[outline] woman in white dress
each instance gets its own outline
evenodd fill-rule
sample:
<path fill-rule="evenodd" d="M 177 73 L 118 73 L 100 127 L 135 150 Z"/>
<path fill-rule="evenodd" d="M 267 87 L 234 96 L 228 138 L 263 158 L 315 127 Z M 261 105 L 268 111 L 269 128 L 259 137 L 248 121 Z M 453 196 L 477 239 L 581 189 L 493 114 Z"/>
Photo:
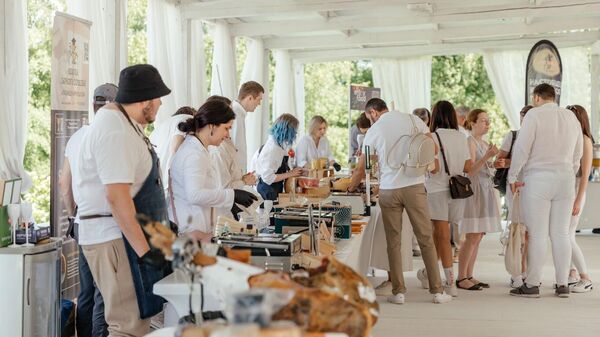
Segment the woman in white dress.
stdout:
<path fill-rule="evenodd" d="M 453 257 L 450 236 L 450 223 L 457 223 L 463 218 L 465 199 L 451 199 L 449 183 L 450 176 L 461 175 L 470 171 L 472 162 L 467 140 L 459 130 L 455 110 L 452 104 L 447 101 L 439 101 L 433 107 L 430 122 L 430 128 L 434 140 L 440 149 L 436 163 L 436 169 L 429 176 L 425 183 L 428 196 L 429 211 L 433 226 L 434 240 L 438 256 L 441 260 L 445 275 L 444 290 L 452 296 L 457 296 L 457 292 L 453 270 Z"/>
<path fill-rule="evenodd" d="M 583 135 L 583 155 L 580 168 L 576 178 L 576 198 L 573 207 L 570 228 L 570 232 L 572 252 L 572 260 L 570 273 L 568 282 L 572 292 L 577 293 L 581 293 L 591 291 L 593 287 L 587 268 L 584 256 L 576 240 L 576 231 L 578 226 L 580 215 L 586 201 L 586 191 L 589 177 L 591 170 L 593 155 L 593 145 L 594 141 L 590 129 L 590 125 L 587 112 L 581 105 L 572 105 L 565 107 L 572 111 L 580 122 Z"/>
<path fill-rule="evenodd" d="M 179 129 L 187 134 L 185 139 L 173 157 L 170 169 L 169 214 L 170 220 L 178 224 L 180 234 L 185 233 L 199 240 L 208 241 L 212 236 L 212 230 L 215 223 L 215 208 L 229 207 L 236 215 L 240 210 L 236 203 L 248 208 L 257 198 L 251 193 L 243 190 L 233 189 L 224 189 L 219 186 L 217 175 L 217 168 L 211 158 L 208 146 L 219 146 L 224 139 L 228 137 L 235 115 L 231 108 L 223 102 L 217 101 L 209 101 L 202 105 L 195 116 L 179 125 Z"/>
<path fill-rule="evenodd" d="M 297 165 L 299 167 L 310 168 L 312 161 L 321 158 L 326 158 L 329 165 L 333 165 L 338 171 L 340 167 L 335 162 L 329 141 L 326 136 L 328 124 L 326 120 L 321 116 L 316 115 L 309 121 L 309 134 L 306 135 L 300 138 L 296 147 Z"/>
<path fill-rule="evenodd" d="M 456 283 L 458 288 L 469 290 L 480 290 L 490 286 L 473 277 L 474 267 L 478 252 L 480 242 L 485 233 L 501 231 L 500 216 L 498 201 L 493 182 L 494 169 L 490 159 L 496 156 L 498 151 L 495 145 L 487 143 L 483 138 L 489 131 L 490 120 L 486 112 L 480 109 L 474 109 L 468 113 L 466 126 L 471 132 L 468 142 L 473 163 L 469 172 L 469 178 L 471 179 L 474 195 L 466 199 L 465 209 L 463 217 L 459 224 L 460 232 L 466 234 L 466 238 L 459 255 L 459 274 Z"/>

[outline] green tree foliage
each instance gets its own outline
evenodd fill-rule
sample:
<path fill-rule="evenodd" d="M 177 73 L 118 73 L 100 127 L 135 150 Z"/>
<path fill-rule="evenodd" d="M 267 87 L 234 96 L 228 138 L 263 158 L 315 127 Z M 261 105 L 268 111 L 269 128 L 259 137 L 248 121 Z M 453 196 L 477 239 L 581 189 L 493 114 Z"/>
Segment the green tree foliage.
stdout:
<path fill-rule="evenodd" d="M 147 36 L 146 32 L 147 14 L 147 0 L 127 0 L 128 2 L 127 14 L 128 34 L 128 52 L 127 56 L 129 65 L 140 64 L 146 64 L 148 56 L 147 53 Z"/>
<path fill-rule="evenodd" d="M 343 163 L 347 162 L 348 156 L 348 130 L 347 126 L 349 101 L 349 84 L 372 86 L 372 70 L 369 62 L 359 61 L 342 61 L 340 62 L 318 63 L 310 63 L 305 65 L 305 120 L 307 124 L 314 115 L 322 115 L 329 123 L 328 134 L 334 156 L 338 162 Z M 353 116 L 358 115 L 354 111 Z"/>
<path fill-rule="evenodd" d="M 495 98 L 493 90 L 483 63 L 483 56 L 476 54 L 468 54 L 466 55 L 438 56 L 433 58 L 432 67 L 431 99 L 433 104 L 439 100 L 447 100 L 453 103 L 456 107 L 464 105 L 472 109 L 480 108 L 488 112 L 491 122 L 488 139 L 499 146 L 504 136 L 509 129 L 508 122 Z"/>

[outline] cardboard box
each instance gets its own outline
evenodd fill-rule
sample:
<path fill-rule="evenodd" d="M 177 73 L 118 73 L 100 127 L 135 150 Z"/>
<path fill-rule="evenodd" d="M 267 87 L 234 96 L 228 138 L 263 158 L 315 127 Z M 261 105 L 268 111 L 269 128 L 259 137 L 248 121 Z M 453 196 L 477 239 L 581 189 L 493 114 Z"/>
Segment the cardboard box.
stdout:
<path fill-rule="evenodd" d="M 9 223 L 8 210 L 8 206 L 1 206 L 0 209 L 0 247 L 6 247 L 12 243 L 12 237 L 11 228 Z"/>
<path fill-rule="evenodd" d="M 43 240 L 50 238 L 50 227 L 45 227 L 33 228 L 33 226 L 29 228 L 29 243 L 35 244 Z M 26 243 L 25 236 L 26 232 L 25 229 L 18 229 L 16 233 L 16 244 L 22 244 Z"/>

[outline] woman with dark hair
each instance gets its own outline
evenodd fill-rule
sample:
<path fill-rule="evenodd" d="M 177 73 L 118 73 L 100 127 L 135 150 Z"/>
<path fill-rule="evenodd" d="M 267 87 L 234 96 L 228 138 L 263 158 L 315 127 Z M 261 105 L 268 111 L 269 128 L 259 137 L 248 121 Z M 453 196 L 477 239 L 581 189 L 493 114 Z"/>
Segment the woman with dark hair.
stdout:
<path fill-rule="evenodd" d="M 300 176 L 303 168 L 297 167 L 290 171 L 288 164 L 288 152 L 296 139 L 299 122 L 292 114 L 281 114 L 275 121 L 270 130 L 270 135 L 267 141 L 261 148 L 255 156 L 254 166 L 259 177 L 257 189 L 264 200 L 277 200 L 278 196 L 283 190 L 285 179 Z"/>
<path fill-rule="evenodd" d="M 351 161 L 354 155 L 360 157 L 360 148 L 362 144 L 359 141 L 359 136 L 362 136 L 363 140 L 366 133 L 371 126 L 371 122 L 366 116 L 364 112 L 360 114 L 355 123 L 350 130 L 349 153 L 349 161 Z"/>
<path fill-rule="evenodd" d="M 220 101 L 208 101 L 199 108 L 195 117 L 179 124 L 179 130 L 187 134 L 184 141 L 174 156 L 169 172 L 171 183 L 169 194 L 169 215 L 171 220 L 178 224 L 180 233 L 186 233 L 198 240 L 207 241 L 212 237 L 212 229 L 216 222 L 215 215 L 215 208 L 231 208 L 234 215 L 240 211 L 236 204 L 249 207 L 256 198 L 253 194 L 246 191 L 234 189 L 223 189 L 218 185 L 217 170 L 211 159 L 208 146 L 219 146 L 224 139 L 228 137 L 235 115 L 230 106 Z"/>
<path fill-rule="evenodd" d="M 570 233 L 572 252 L 571 268 L 568 281 L 571 291 L 575 293 L 581 293 L 591 291 L 593 287 L 591 280 L 589 276 L 586 263 L 582 252 L 576 240 L 576 231 L 578 226 L 580 215 L 586 201 L 586 191 L 589 177 L 591 170 L 593 155 L 593 147 L 594 139 L 591 133 L 589 120 L 587 112 L 581 105 L 571 105 L 566 107 L 574 113 L 581 125 L 583 136 L 583 155 L 581 161 L 581 165 L 576 176 L 576 198 L 574 202 L 570 226 Z"/>
<path fill-rule="evenodd" d="M 450 223 L 459 223 L 463 216 L 465 199 L 451 199 L 449 183 L 450 176 L 461 175 L 469 171 L 471 167 L 471 156 L 466 138 L 458 129 L 458 125 L 455 110 L 452 104 L 447 101 L 439 101 L 433 106 L 430 127 L 432 136 L 440 151 L 435 162 L 436 168 L 429 176 L 425 183 L 427 193 L 430 216 L 433 226 L 433 234 L 437 255 L 441 260 L 445 276 L 444 289 L 448 295 L 458 296 L 453 269 L 453 257 L 450 238 Z M 427 280 L 423 270 L 418 271 L 417 275 L 424 285 Z"/>

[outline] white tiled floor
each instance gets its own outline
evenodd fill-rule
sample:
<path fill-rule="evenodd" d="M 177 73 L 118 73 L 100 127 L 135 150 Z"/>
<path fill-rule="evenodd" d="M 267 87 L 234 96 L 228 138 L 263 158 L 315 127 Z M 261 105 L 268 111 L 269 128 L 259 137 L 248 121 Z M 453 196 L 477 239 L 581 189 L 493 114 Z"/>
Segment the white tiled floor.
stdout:
<path fill-rule="evenodd" d="M 450 303 L 440 305 L 431 303 L 431 296 L 428 291 L 420 288 L 416 275 L 416 270 L 423 265 L 420 258 L 415 258 L 415 271 L 406 273 L 405 277 L 408 288 L 405 305 L 394 305 L 385 302 L 385 297 L 379 297 L 381 308 L 381 317 L 373 331 L 373 337 L 422 336 L 449 337 L 454 336 L 493 337 L 524 336 L 533 337 L 600 336 L 600 236 L 586 233 L 577 237 L 587 261 L 592 280 L 596 280 L 598 288 L 589 293 L 581 294 L 572 294 L 567 300 L 555 297 L 552 288 L 554 281 L 554 271 L 549 250 L 541 288 L 542 297 L 538 299 L 517 298 L 507 295 L 510 289 L 508 285 L 509 278 L 504 268 L 504 257 L 499 255 L 501 248 L 498 234 L 487 235 L 481 243 L 479 257 L 475 269 L 475 276 L 481 280 L 491 284 L 491 288 L 476 292 L 459 290 L 459 296 Z M 455 274 L 458 267 L 455 263 Z M 382 279 L 376 278 L 374 283 Z"/>

